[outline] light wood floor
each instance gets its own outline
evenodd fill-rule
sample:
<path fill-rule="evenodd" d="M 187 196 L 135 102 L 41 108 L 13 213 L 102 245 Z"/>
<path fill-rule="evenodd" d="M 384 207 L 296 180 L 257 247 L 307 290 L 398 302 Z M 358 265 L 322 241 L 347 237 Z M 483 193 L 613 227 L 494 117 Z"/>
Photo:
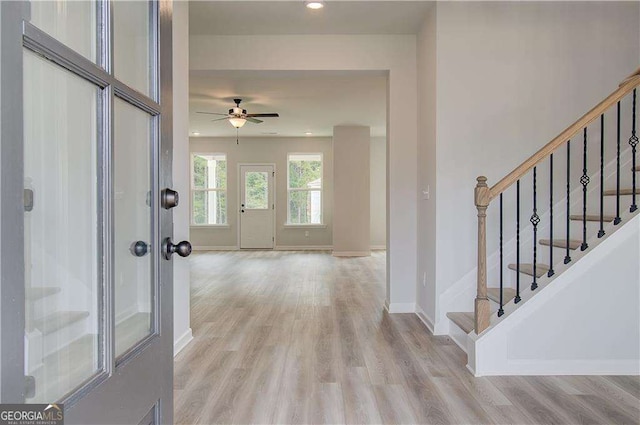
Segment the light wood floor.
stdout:
<path fill-rule="evenodd" d="M 433 337 L 414 314 L 389 315 L 382 308 L 384 299 L 385 253 L 379 252 L 368 258 L 334 258 L 327 253 L 309 252 L 235 252 L 192 255 L 192 325 L 195 340 L 177 356 L 175 364 L 175 423 L 181 424 L 253 423 L 340 424 L 392 423 L 453 424 L 640 424 L 640 377 L 506 377 L 474 378 L 466 369 L 466 356 L 448 337 Z"/>

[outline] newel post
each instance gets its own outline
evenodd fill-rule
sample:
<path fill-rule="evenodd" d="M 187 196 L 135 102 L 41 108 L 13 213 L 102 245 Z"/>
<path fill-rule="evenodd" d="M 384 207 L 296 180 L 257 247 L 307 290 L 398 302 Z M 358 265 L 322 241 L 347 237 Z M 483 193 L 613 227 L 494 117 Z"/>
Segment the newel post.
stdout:
<path fill-rule="evenodd" d="M 475 190 L 475 204 L 477 209 L 478 223 L 478 252 L 477 279 L 477 295 L 475 301 L 475 332 L 479 334 L 489 327 L 490 319 L 490 302 L 487 296 L 487 270 L 486 247 L 486 211 L 490 201 L 490 190 L 486 182 L 487 178 L 483 176 L 477 177 L 477 184 Z"/>

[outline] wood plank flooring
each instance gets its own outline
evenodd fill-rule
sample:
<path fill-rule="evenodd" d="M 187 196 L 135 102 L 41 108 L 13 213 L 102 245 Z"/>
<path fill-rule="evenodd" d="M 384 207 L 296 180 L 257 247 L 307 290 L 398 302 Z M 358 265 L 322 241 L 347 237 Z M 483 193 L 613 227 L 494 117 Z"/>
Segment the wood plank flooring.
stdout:
<path fill-rule="evenodd" d="M 192 255 L 192 325 L 194 340 L 175 359 L 175 424 L 344 424 L 640 424 L 640 377 L 498 377 L 474 378 L 466 369 L 466 356 L 448 337 L 432 336 L 414 314 L 387 314 L 383 308 L 385 289 L 385 252 L 377 252 L 365 258 L 335 258 L 325 252 L 285 252 L 255 251 L 247 252 L 199 253 Z"/>

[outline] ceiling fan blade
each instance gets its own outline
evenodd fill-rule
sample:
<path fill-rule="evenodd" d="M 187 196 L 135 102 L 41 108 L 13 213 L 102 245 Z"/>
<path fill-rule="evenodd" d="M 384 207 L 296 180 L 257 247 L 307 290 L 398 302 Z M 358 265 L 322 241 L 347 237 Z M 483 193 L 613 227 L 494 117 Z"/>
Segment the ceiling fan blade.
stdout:
<path fill-rule="evenodd" d="M 197 111 L 196 113 L 201 114 L 218 115 L 223 116 L 227 116 L 227 114 L 218 113 L 206 112 Z"/>
<path fill-rule="evenodd" d="M 247 121 L 258 124 L 264 122 L 264 121 L 248 116 L 246 118 Z"/>
<path fill-rule="evenodd" d="M 224 117 L 224 118 L 215 119 L 211 120 L 212 122 L 221 121 L 228 120 L 228 117 Z"/>
<path fill-rule="evenodd" d="M 279 117 L 279 114 L 277 113 L 265 113 L 261 114 L 246 114 L 247 117 Z"/>

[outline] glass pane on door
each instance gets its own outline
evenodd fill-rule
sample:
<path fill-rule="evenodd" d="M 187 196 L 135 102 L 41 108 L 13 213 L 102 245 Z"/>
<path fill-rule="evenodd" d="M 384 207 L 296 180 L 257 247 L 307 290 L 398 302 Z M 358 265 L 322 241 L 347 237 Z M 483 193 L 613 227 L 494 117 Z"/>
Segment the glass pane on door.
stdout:
<path fill-rule="evenodd" d="M 52 402 L 60 399 L 99 371 L 102 365 L 100 348 L 103 335 L 101 329 L 101 275 L 99 266 L 101 257 L 98 214 L 99 203 L 97 170 L 98 156 L 97 106 L 102 92 L 94 85 L 26 50 L 24 56 L 24 199 L 25 267 L 25 352 L 26 372 L 35 378 L 36 393 L 28 402 Z"/>
<path fill-rule="evenodd" d="M 245 209 L 269 209 L 269 203 L 268 172 L 245 172 Z"/>
<path fill-rule="evenodd" d="M 119 80 L 142 93 L 151 97 L 152 91 L 152 40 L 150 33 L 153 3 L 147 1 L 135 0 L 113 1 L 114 74 Z"/>
<path fill-rule="evenodd" d="M 152 153 L 152 117 L 145 112 L 116 97 L 114 108 L 114 150 L 113 154 L 114 206 L 114 255 L 116 356 L 120 356 L 154 331 L 152 325 L 153 279 L 154 253 L 157 247 L 153 246 L 152 213 L 151 193 L 152 189 L 151 159 Z"/>
<path fill-rule="evenodd" d="M 97 2 L 84 0 L 77 1 L 59 0 L 39 0 L 30 2 L 31 23 L 38 28 L 95 63 L 97 50 L 96 31 Z"/>

